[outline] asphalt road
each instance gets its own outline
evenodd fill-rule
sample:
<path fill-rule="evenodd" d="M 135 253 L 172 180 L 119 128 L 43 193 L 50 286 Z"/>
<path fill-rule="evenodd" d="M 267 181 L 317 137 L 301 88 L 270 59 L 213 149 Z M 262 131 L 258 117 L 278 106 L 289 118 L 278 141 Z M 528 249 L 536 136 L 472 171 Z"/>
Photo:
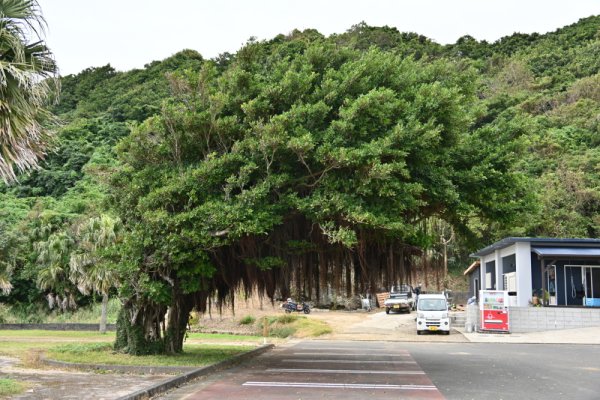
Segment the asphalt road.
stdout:
<path fill-rule="evenodd" d="M 203 379 L 165 395 L 160 399 L 282 399 L 343 399 L 347 400 L 371 398 L 382 399 L 516 399 L 543 399 L 600 400 L 600 345 L 539 345 L 517 344 L 372 342 L 350 341 L 304 341 L 290 346 L 281 347 L 237 367 Z"/>
<path fill-rule="evenodd" d="M 397 343 L 387 342 L 304 341 L 290 346 L 281 347 L 256 358 L 252 361 L 179 390 L 160 398 L 165 399 L 225 399 L 230 400 L 263 399 L 284 400 L 333 399 L 360 400 L 368 398 L 385 399 L 418 399 L 439 400 L 444 398 L 424 372 L 405 349 Z"/>
<path fill-rule="evenodd" d="M 539 399 L 600 400 L 600 345 L 496 344 L 486 343 L 403 343 L 401 347 L 407 350 L 440 390 L 447 399 L 475 399 L 479 400 L 494 399 Z"/>

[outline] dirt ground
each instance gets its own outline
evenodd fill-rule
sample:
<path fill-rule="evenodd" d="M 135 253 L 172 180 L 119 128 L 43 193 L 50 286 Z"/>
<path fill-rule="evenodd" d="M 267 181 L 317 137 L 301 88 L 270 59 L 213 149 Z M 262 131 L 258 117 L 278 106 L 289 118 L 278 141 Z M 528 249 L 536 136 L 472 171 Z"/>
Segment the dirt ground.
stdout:
<path fill-rule="evenodd" d="M 413 341 L 463 342 L 468 340 L 460 333 L 453 330 L 449 336 L 436 334 L 417 336 L 416 331 L 415 320 L 416 312 L 399 314 L 391 313 L 386 315 L 384 309 L 376 309 L 369 312 L 364 310 L 346 311 L 334 311 L 318 309 L 313 309 L 307 317 L 325 321 L 333 330 L 332 334 L 323 335 L 318 339 L 347 340 L 372 340 Z M 261 302 L 257 299 L 240 302 L 236 302 L 235 308 L 224 308 L 221 314 L 215 313 L 205 315 L 198 319 L 198 323 L 192 326 L 192 330 L 199 330 L 205 332 L 223 332 L 245 334 L 260 334 L 253 325 L 242 325 L 238 322 L 244 317 L 249 315 L 255 317 L 257 320 L 266 315 L 275 315 L 284 313 L 279 303 Z"/>

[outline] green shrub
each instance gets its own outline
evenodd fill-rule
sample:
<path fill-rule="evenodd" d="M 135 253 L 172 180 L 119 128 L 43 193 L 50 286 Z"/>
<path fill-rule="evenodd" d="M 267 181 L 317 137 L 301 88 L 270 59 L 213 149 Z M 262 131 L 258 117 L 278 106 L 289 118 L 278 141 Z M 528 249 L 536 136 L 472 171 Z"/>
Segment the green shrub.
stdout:
<path fill-rule="evenodd" d="M 269 336 L 274 337 L 282 338 L 286 338 L 293 335 L 296 331 L 295 327 L 289 326 L 276 326 L 271 328 L 269 332 Z"/>
<path fill-rule="evenodd" d="M 7 305 L 3 303 L 0 303 L 0 323 L 7 323 L 11 315 L 11 311 L 10 306 Z"/>
<path fill-rule="evenodd" d="M 12 318 L 9 319 L 5 322 L 14 323 L 44 323 L 46 318 L 47 312 L 43 305 L 37 304 L 29 304 L 27 305 L 23 305 L 15 306 L 11 307 L 11 311 L 14 313 Z"/>
<path fill-rule="evenodd" d="M 73 312 L 60 313 L 47 317 L 44 322 L 51 323 L 99 323 L 101 316 L 101 303 L 98 302 L 86 307 L 83 307 Z M 107 312 L 107 323 L 116 323 L 117 318 L 121 305 L 120 301 L 117 299 L 112 299 L 108 301 Z"/>
<path fill-rule="evenodd" d="M 256 318 L 255 317 L 251 315 L 247 315 L 240 320 L 240 325 L 253 325 L 256 320 Z"/>

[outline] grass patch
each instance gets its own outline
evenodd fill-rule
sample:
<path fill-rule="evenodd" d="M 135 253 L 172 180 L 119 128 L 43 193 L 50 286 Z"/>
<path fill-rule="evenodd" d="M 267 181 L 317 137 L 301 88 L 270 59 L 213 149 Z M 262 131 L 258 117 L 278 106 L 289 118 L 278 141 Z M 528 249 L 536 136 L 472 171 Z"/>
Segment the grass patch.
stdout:
<path fill-rule="evenodd" d="M 269 331 L 269 337 L 286 338 L 292 336 L 294 336 L 296 332 L 295 328 L 291 326 L 274 326 L 276 327 L 272 327 Z"/>
<path fill-rule="evenodd" d="M 296 330 L 295 337 L 317 337 L 326 334 L 332 333 L 332 329 L 326 322 L 319 320 L 307 318 L 303 318 L 298 320 L 295 324 Z"/>
<path fill-rule="evenodd" d="M 63 343 L 75 342 L 80 343 L 88 343 L 114 341 L 115 337 L 115 333 L 110 333 L 103 335 L 96 332 L 62 331 L 51 331 L 29 330 L 19 331 L 15 330 L 0 331 L 0 355 L 15 357 L 25 361 L 31 358 L 26 354 L 31 351 L 36 352 L 43 351 Z"/>
<path fill-rule="evenodd" d="M 109 340 L 115 337 L 115 332 L 107 332 L 105 335 L 95 331 L 59 331 L 51 330 L 53 331 L 45 330 L 0 330 L 0 340 L 7 338 L 34 339 L 43 339 L 47 338 L 60 339 L 64 338 L 79 339 L 83 338 L 93 340 L 91 339 L 104 341 Z"/>
<path fill-rule="evenodd" d="M 244 317 L 239 321 L 240 325 L 253 325 L 256 320 L 256 318 L 255 317 L 251 315 L 248 315 Z"/>
<path fill-rule="evenodd" d="M 198 340 L 210 341 L 217 342 L 258 342 L 262 340 L 262 337 L 258 336 L 246 335 L 218 334 L 208 333 L 188 333 L 187 339 Z"/>
<path fill-rule="evenodd" d="M 295 314 L 285 314 L 277 317 L 276 321 L 281 324 L 289 324 L 298 321 L 301 317 Z M 305 318 L 307 317 L 302 317 Z"/>
<path fill-rule="evenodd" d="M 22 393 L 26 389 L 26 385 L 21 382 L 16 381 L 12 379 L 4 378 L 0 378 L 0 397 L 5 398 L 3 397 L 15 395 Z"/>
<path fill-rule="evenodd" d="M 269 327 L 268 336 L 272 337 L 285 338 L 292 336 L 297 337 L 316 337 L 333 332 L 331 328 L 326 322 L 294 314 L 286 314 L 282 315 L 265 317 Z M 260 320 L 259 327 L 262 331 L 264 320 Z"/>
<path fill-rule="evenodd" d="M 80 343 L 76 343 L 74 344 L 70 344 L 60 345 L 52 348 L 52 353 L 62 353 L 83 354 L 103 352 L 112 351 L 112 343 L 86 343 L 88 344 Z"/>
<path fill-rule="evenodd" d="M 114 341 L 115 337 L 115 333 L 102 334 L 95 332 L 63 331 L 22 330 L 0 330 L 0 355 L 15 357 L 25 361 L 28 359 L 27 352 L 33 351 L 37 352 L 49 349 L 63 343 L 76 342 L 81 343 Z"/>
<path fill-rule="evenodd" d="M 184 353 L 173 355 L 158 355 L 136 356 L 114 352 L 111 343 L 95 343 L 81 344 L 77 343 L 58 346 L 47 350 L 46 357 L 55 360 L 76 363 L 89 363 L 91 359 L 96 364 L 140 366 L 188 366 L 197 367 L 204 366 L 219 362 L 254 348 L 254 346 L 234 346 L 210 344 L 184 344 Z"/>
<path fill-rule="evenodd" d="M 184 343 L 184 353 L 176 355 L 162 356 L 164 355 L 135 356 L 119 353 L 113 351 L 114 333 L 104 335 L 94 332 L 62 331 L 0 331 L 0 354 L 20 358 L 24 364 L 34 368 L 38 363 L 40 354 L 45 353 L 45 358 L 74 363 L 96 363 L 114 365 L 152 366 L 187 366 L 198 367 L 212 364 L 249 350 L 254 349 L 256 344 L 262 341 L 260 337 L 254 336 L 194 333 L 189 335 L 189 338 L 216 342 L 207 344 Z M 248 344 L 228 345 L 220 342 L 233 342 L 248 342 Z"/>

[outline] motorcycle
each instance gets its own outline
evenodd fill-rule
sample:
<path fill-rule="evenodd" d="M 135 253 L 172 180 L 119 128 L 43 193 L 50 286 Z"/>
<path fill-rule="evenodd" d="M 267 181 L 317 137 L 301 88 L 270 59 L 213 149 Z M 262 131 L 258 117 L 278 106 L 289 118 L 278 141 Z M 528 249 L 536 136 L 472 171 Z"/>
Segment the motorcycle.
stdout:
<path fill-rule="evenodd" d="M 281 305 L 286 313 L 299 312 L 305 312 L 303 313 L 308 314 L 311 312 L 310 307 L 307 303 L 303 302 L 299 303 L 296 303 L 290 300 L 289 300 Z"/>

